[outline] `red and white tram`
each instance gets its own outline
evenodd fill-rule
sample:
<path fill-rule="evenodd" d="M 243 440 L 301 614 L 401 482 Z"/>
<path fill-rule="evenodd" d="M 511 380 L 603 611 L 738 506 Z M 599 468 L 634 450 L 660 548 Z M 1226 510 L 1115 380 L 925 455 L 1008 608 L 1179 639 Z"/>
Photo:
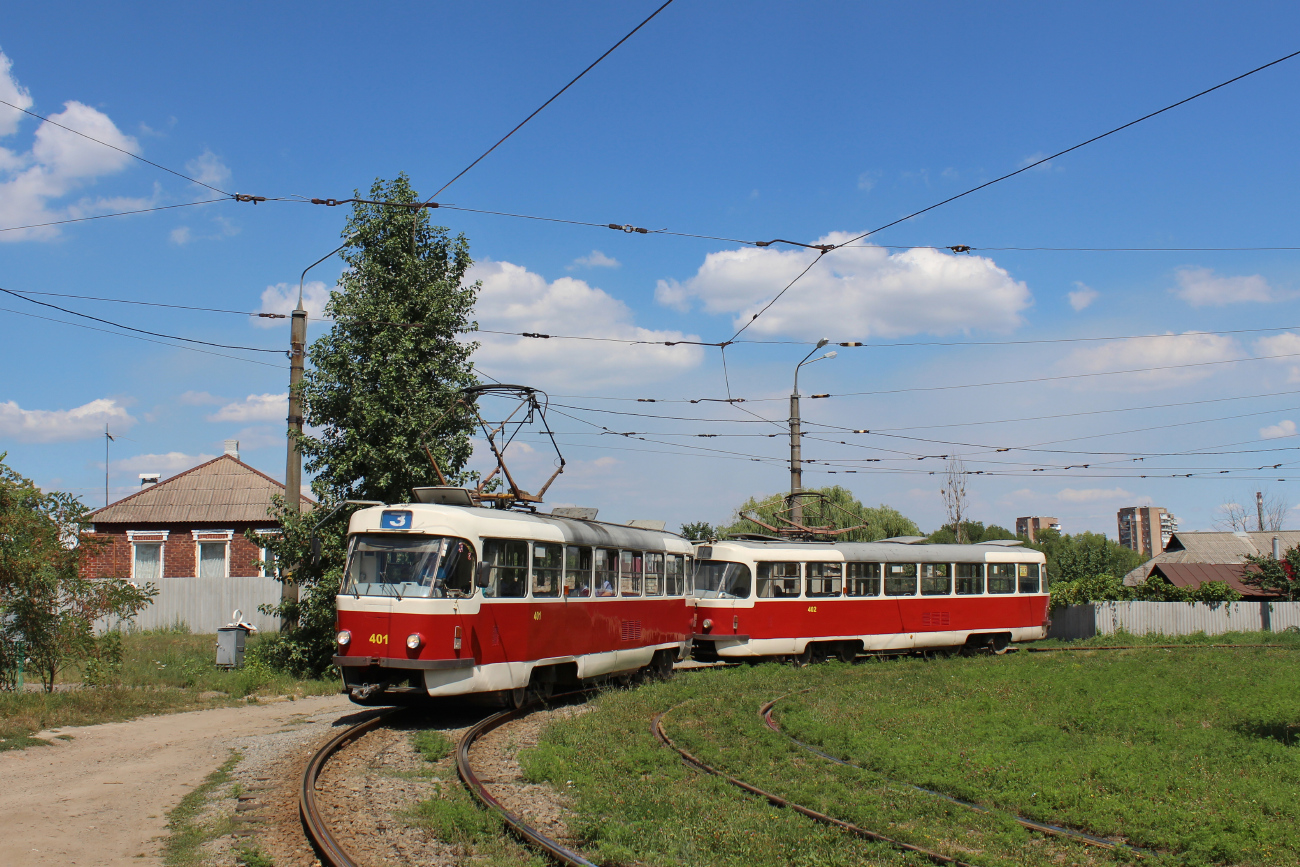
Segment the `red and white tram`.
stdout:
<path fill-rule="evenodd" d="M 1004 651 L 1010 643 L 1043 639 L 1047 632 L 1048 589 L 1043 555 L 1012 540 L 971 545 L 917 544 L 912 538 L 867 543 L 727 540 L 698 545 L 694 589 L 693 653 L 700 661 L 792 656 L 803 663 L 832 656 L 848 660 L 863 652 L 902 652 L 916 649 L 964 646 Z"/>
<path fill-rule="evenodd" d="M 594 521 L 473 506 L 467 491 L 462 505 L 416 503 L 361 509 L 350 518 L 347 565 L 337 601 L 337 665 L 352 699 L 362 704 L 391 704 L 435 697 L 488 694 L 519 704 L 529 689 L 546 695 L 553 687 L 650 668 L 666 672 L 689 652 L 690 622 L 686 597 L 693 556 L 692 544 L 676 534 Z"/>

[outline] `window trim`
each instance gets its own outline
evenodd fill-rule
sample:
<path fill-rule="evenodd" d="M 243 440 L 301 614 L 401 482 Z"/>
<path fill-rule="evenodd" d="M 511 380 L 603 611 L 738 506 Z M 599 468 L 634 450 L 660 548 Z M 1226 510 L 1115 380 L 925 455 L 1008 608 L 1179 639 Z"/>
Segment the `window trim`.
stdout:
<path fill-rule="evenodd" d="M 171 531 L 126 530 L 126 535 L 131 548 L 130 580 L 136 583 L 136 544 L 159 544 L 159 563 L 158 578 L 160 582 L 165 575 L 166 553 L 166 544 Z"/>
<path fill-rule="evenodd" d="M 194 577 L 199 578 L 201 570 L 201 545 L 206 544 L 215 544 L 224 543 L 224 558 L 223 574 L 219 580 L 228 580 L 231 576 L 231 556 L 233 544 L 234 530 L 192 530 L 191 532 L 194 543 Z"/>

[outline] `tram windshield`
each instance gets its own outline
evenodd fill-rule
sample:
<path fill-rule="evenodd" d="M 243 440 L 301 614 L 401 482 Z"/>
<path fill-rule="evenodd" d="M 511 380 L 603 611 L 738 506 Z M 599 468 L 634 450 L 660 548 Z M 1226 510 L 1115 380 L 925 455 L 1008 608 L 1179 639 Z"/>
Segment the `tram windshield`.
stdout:
<path fill-rule="evenodd" d="M 473 595 L 474 552 L 469 543 L 464 540 L 449 537 L 376 535 L 355 535 L 350 542 L 345 578 L 340 593 L 361 596 L 390 596 L 400 598 L 465 598 Z"/>
<path fill-rule="evenodd" d="M 699 560 L 696 565 L 694 581 L 694 596 L 702 598 L 748 598 L 751 591 L 751 575 L 749 567 L 740 563 L 706 560 Z"/>

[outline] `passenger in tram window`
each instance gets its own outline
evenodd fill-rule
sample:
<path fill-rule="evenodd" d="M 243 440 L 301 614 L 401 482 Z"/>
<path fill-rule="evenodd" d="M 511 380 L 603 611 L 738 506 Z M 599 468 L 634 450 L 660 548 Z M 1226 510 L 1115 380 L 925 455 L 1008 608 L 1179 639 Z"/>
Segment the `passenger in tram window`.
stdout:
<path fill-rule="evenodd" d="M 598 590 L 595 595 L 603 597 L 616 596 L 616 587 L 618 580 L 618 560 L 619 552 L 614 549 L 595 549 L 595 573 Z"/>
<path fill-rule="evenodd" d="M 921 596 L 949 595 L 951 591 L 951 581 L 950 564 L 944 563 L 928 563 L 920 564 L 921 582 Z"/>
<path fill-rule="evenodd" d="M 642 596 L 642 582 L 643 556 L 642 552 L 622 551 L 620 555 L 620 592 L 622 596 Z"/>
<path fill-rule="evenodd" d="M 565 550 L 565 567 L 564 578 L 566 591 L 565 595 L 571 597 L 587 597 L 591 596 L 593 549 L 576 546 L 567 546 Z"/>
<path fill-rule="evenodd" d="M 533 597 L 548 598 L 558 596 L 562 564 L 562 546 L 552 543 L 533 542 L 532 556 Z"/>
<path fill-rule="evenodd" d="M 955 590 L 957 595 L 979 595 L 984 593 L 984 563 L 957 563 L 955 567 Z"/>
<path fill-rule="evenodd" d="M 1016 591 L 1016 564 L 1004 563 L 992 563 L 987 565 L 987 593 L 992 594 L 1010 594 Z"/>
<path fill-rule="evenodd" d="M 808 563 L 805 568 L 807 573 L 806 586 L 806 595 L 810 597 L 837 597 L 841 595 L 843 582 L 843 564 L 837 563 Z"/>
<path fill-rule="evenodd" d="M 880 595 L 881 583 L 881 566 L 877 563 L 847 563 L 846 568 L 847 575 L 846 588 L 846 595 L 853 597 L 874 597 Z"/>

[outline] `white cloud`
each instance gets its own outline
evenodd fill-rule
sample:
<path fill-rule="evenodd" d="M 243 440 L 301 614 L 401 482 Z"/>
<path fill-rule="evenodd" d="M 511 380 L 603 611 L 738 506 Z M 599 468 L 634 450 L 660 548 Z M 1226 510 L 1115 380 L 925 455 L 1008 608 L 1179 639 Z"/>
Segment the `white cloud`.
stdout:
<path fill-rule="evenodd" d="M 106 423 L 111 431 L 128 431 L 136 421 L 115 399 L 99 399 L 69 410 L 24 410 L 14 401 L 0 403 L 0 435 L 25 442 L 57 442 L 91 438 L 103 435 Z"/>
<path fill-rule="evenodd" d="M 866 171 L 860 174 L 857 180 L 857 187 L 860 191 L 867 192 L 871 191 L 877 184 L 879 177 L 879 172 Z"/>
<path fill-rule="evenodd" d="M 247 451 L 271 447 L 286 448 L 286 437 L 285 426 L 278 428 L 261 426 L 241 429 L 234 437 L 240 444 L 241 451 Z M 287 417 L 287 406 L 285 414 Z"/>
<path fill-rule="evenodd" d="M 1260 338 L 1255 341 L 1254 346 L 1257 354 L 1261 356 L 1271 356 L 1300 355 L 1300 335 L 1291 331 L 1273 336 Z"/>
<path fill-rule="evenodd" d="M 1185 268 L 1177 271 L 1175 276 L 1180 288 L 1174 290 L 1176 295 L 1193 307 L 1216 306 L 1247 302 L 1269 302 L 1278 300 L 1276 293 L 1260 275 L 1227 277 L 1217 275 L 1209 268 Z"/>
<path fill-rule="evenodd" d="M 1264 427 L 1260 429 L 1259 433 L 1261 439 L 1274 439 L 1292 437 L 1297 435 L 1297 427 L 1295 422 L 1291 420 L 1282 420 L 1278 424 Z"/>
<path fill-rule="evenodd" d="M 225 399 L 213 395 L 205 391 L 197 391 L 189 390 L 180 395 L 177 401 L 182 404 L 190 406 L 215 405 L 224 403 Z"/>
<path fill-rule="evenodd" d="M 749 328 L 750 334 L 781 334 L 804 338 L 860 339 L 870 337 L 892 337 L 922 332 L 947 333 L 984 329 L 1007 332 L 1021 324 L 1020 312 L 1033 302 L 1028 288 L 984 256 L 957 256 L 919 248 L 892 254 L 882 248 L 870 245 L 840 249 L 825 255 L 794 287 Z M 708 313 L 735 313 L 734 327 L 740 327 L 812 262 L 817 254 L 804 250 L 744 248 L 708 254 L 696 275 L 685 281 L 661 280 L 656 288 L 656 299 L 666 306 L 684 310 L 691 299 L 699 299 Z M 817 243 L 834 244 L 847 242 L 853 235 L 835 231 Z"/>
<path fill-rule="evenodd" d="M 1065 502 L 1076 503 L 1083 503 L 1107 500 L 1131 500 L 1135 495 L 1121 488 L 1117 487 L 1110 489 L 1077 489 L 1067 488 L 1056 492 L 1056 498 Z"/>
<path fill-rule="evenodd" d="M 1068 293 L 1069 303 L 1076 312 L 1081 311 L 1091 305 L 1098 296 L 1098 292 L 1085 284 L 1077 281 L 1073 284 L 1076 286 L 1076 290 Z"/>
<path fill-rule="evenodd" d="M 231 173 L 229 168 L 223 163 L 221 159 L 210 150 L 205 148 L 202 154 L 186 163 L 186 168 L 189 175 L 206 184 L 219 187 L 230 179 Z"/>
<path fill-rule="evenodd" d="M 1038 162 L 1049 155 L 1044 152 L 1039 151 L 1022 158 L 1017 168 L 1025 168 Z M 1054 166 L 1049 160 L 1034 167 L 1033 171 L 1045 171 L 1050 169 Z"/>
<path fill-rule="evenodd" d="M 617 260 L 608 256 L 601 251 L 597 250 L 593 250 L 589 255 L 575 259 L 566 269 L 571 271 L 580 268 L 619 268 L 622 264 Z"/>
<path fill-rule="evenodd" d="M 192 234 L 191 230 L 187 225 L 173 229 L 170 233 L 170 241 L 179 246 L 183 246 L 189 243 L 192 239 Z"/>
<path fill-rule="evenodd" d="M 286 283 L 278 283 L 265 289 L 261 296 L 261 306 L 259 312 L 276 313 L 288 316 L 297 307 L 298 295 L 298 285 Z M 327 288 L 325 283 L 316 280 L 303 284 L 303 304 L 308 314 L 309 323 L 323 319 L 332 288 Z M 251 321 L 256 327 L 271 328 L 289 323 L 288 319 L 271 319 L 254 317 Z"/>
<path fill-rule="evenodd" d="M 285 420 L 288 412 L 288 392 L 281 394 L 250 394 L 245 400 L 227 404 L 215 413 L 206 417 L 209 422 L 248 422 Z"/>
<path fill-rule="evenodd" d="M 50 122 L 42 121 L 35 131 L 31 149 L 21 153 L 0 147 L 0 226 L 17 226 L 105 212 L 120 204 L 122 200 L 83 200 L 75 205 L 53 208 L 52 203 L 95 179 L 122 170 L 139 148 L 135 139 L 122 133 L 107 115 L 80 102 L 67 101 L 62 111 L 50 116 Z M 0 52 L 0 95 L 17 105 L 31 106 L 31 97 L 12 77 L 10 60 Z M 0 234 L 0 240 L 11 241 L 54 238 L 59 233 L 56 226 Z M 17 133 L 22 115 L 1 105 L 4 117 L 0 121 L 0 137 Z M 58 127 L 55 122 L 121 149 L 114 150 Z M 144 200 L 127 200 L 137 207 Z"/>
<path fill-rule="evenodd" d="M 214 459 L 216 455 L 203 454 L 191 455 L 180 452 L 171 452 L 163 454 L 144 454 L 110 462 L 113 472 L 140 473 L 158 472 L 164 476 L 173 475 Z"/>
<path fill-rule="evenodd" d="M 475 313 L 483 327 L 495 330 L 613 338 L 658 342 L 700 339 L 678 331 L 652 330 L 634 325 L 632 311 L 622 302 L 581 280 L 565 277 L 549 282 L 539 275 L 511 263 L 484 260 L 471 267 L 465 282 L 483 281 Z M 635 345 L 594 341 L 522 338 L 481 333 L 473 336 L 482 344 L 475 357 L 476 364 L 489 367 L 493 375 L 520 377 L 530 384 L 592 388 L 615 384 L 660 381 L 697 367 L 704 355 L 699 346 Z"/>
<path fill-rule="evenodd" d="M 1162 367 L 1220 361 L 1242 356 L 1241 347 L 1230 337 L 1194 332 L 1173 335 L 1170 331 L 1168 336 L 1155 336 L 1112 341 L 1076 350 L 1064 359 L 1060 366 L 1072 373 L 1084 373 Z M 1178 386 L 1206 378 L 1221 369 L 1215 365 L 1158 370 L 1077 380 L 1076 384 L 1085 387 L 1132 391 Z"/>

